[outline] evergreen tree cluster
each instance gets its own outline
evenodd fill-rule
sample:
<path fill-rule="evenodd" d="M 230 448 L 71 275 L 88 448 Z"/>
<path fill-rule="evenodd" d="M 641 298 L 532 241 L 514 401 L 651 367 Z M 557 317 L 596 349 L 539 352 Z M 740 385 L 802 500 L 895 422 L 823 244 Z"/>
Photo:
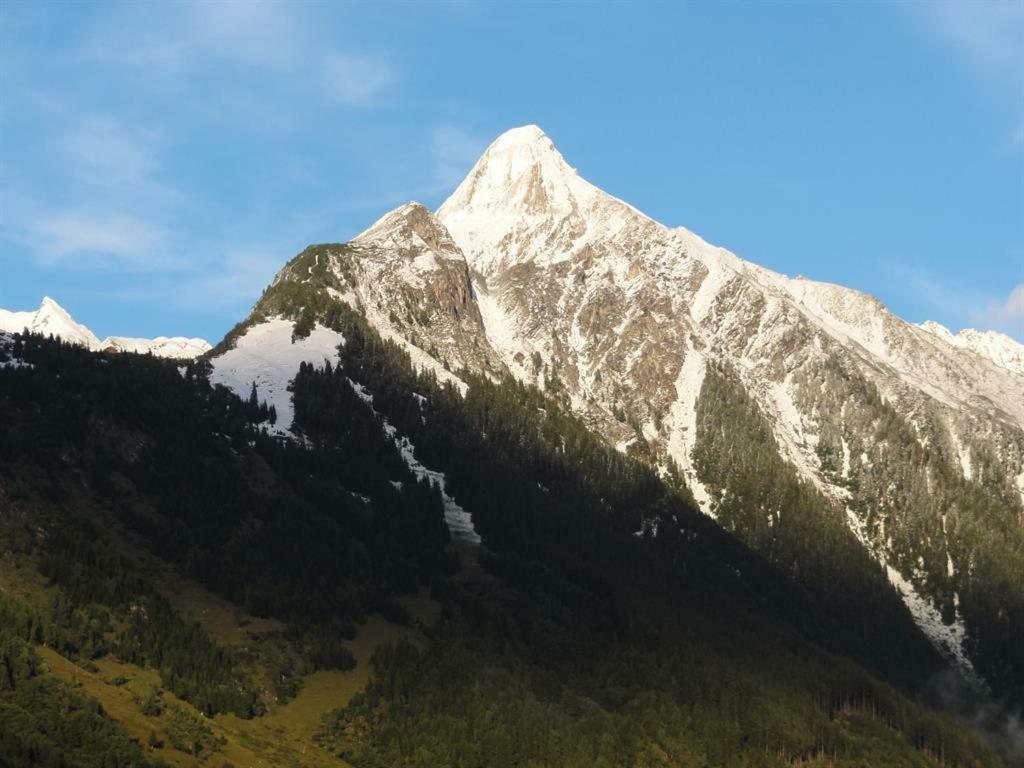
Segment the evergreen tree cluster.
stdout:
<path fill-rule="evenodd" d="M 0 595 L 0 765 L 10 768 L 79 766 L 85 768 L 157 768 L 157 764 L 147 759 L 137 743 L 92 700 L 85 697 L 68 685 L 43 675 L 40 661 L 31 644 L 44 641 L 41 619 L 23 605 Z"/>
<path fill-rule="evenodd" d="M 179 373 L 173 364 L 146 356 L 94 353 L 30 335 L 16 341 L 15 355 L 29 364 L 0 370 L 0 474 L 5 502 L 32 513 L 5 517 L 3 526 L 59 589 L 44 641 L 71 657 L 86 660 L 112 652 L 129 662 L 159 669 L 165 686 L 209 715 L 228 711 L 247 718 L 265 710 L 258 686 L 196 626 L 184 621 L 129 557 L 120 554 L 105 529 L 114 524 L 192 577 L 255 615 L 272 615 L 289 623 L 287 643 L 302 656 L 296 664 L 287 653 L 278 679 L 320 668 L 352 668 L 355 660 L 343 642 L 354 635 L 354 622 L 374 610 L 400 621 L 406 618 L 395 597 L 452 569 L 439 492 L 415 479 L 367 405 L 359 400 L 336 412 L 343 423 L 319 412 L 328 405 L 305 392 L 305 377 L 297 377 L 303 423 L 330 424 L 338 438 L 316 437 L 317 447 L 269 437 L 260 427 L 273 416 L 265 404 L 243 401 L 224 388 L 209 386 L 209 364 L 197 360 Z M 274 687 L 282 695 L 294 695 L 296 686 L 285 681 Z"/>
<path fill-rule="evenodd" d="M 725 368 L 709 366 L 697 403 L 697 439 L 693 457 L 697 474 L 712 496 L 712 508 L 719 522 L 783 571 L 810 596 L 824 614 L 834 649 L 853 656 L 888 678 L 919 685 L 934 674 L 940 664 L 936 653 L 915 628 L 912 618 L 880 566 L 850 531 L 843 509 L 822 494 L 781 457 L 769 424 L 738 379 Z"/>
<path fill-rule="evenodd" d="M 14 513 L 5 520 L 38 556 L 42 569 L 84 619 L 99 605 L 111 617 L 117 648 L 166 673 L 192 701 L 212 710 L 237 706 L 215 696 L 234 669 L 163 604 L 130 560 L 105 550 L 102 526 L 111 520 L 163 558 L 250 612 L 284 619 L 297 649 L 324 665 L 350 666 L 337 644 L 369 610 L 405 620 L 395 597 L 421 583 L 431 583 L 443 613 L 424 648 L 400 644 L 375 655 L 372 684 L 348 708 L 331 713 L 320 733 L 320 742 L 355 766 L 522 765 L 693 766 L 816 765 L 998 766 L 1000 761 L 974 737 L 871 675 L 857 661 L 879 670 L 908 648 L 881 648 L 874 633 L 853 629 L 854 642 L 834 633 L 840 610 L 696 511 L 687 495 L 645 466 L 609 448 L 557 402 L 522 384 L 462 374 L 467 390 L 413 369 L 408 355 L 343 304 L 322 297 L 314 319 L 344 334 L 339 366 L 301 366 L 291 387 L 300 440 L 280 440 L 262 432 L 251 403 L 209 384 L 207 366 L 199 361 L 183 370 L 151 358 L 94 354 L 30 336 L 18 352 L 32 367 L 0 369 L 0 468 Z M 485 545 L 478 553 L 480 569 L 453 575 L 440 491 L 411 474 L 384 425 L 411 441 L 422 464 L 446 473 L 448 492 L 472 514 Z M 308 300 L 286 280 L 271 287 L 302 333 Z M 864 621 L 858 605 L 850 605 L 848 619 Z M 151 616 L 163 628 L 149 633 Z"/>
<path fill-rule="evenodd" d="M 839 618 L 864 621 L 863 605 L 853 599 L 846 618 L 697 513 L 686 496 L 660 481 L 649 468 L 610 449 L 556 402 L 511 380 L 498 382 L 460 372 L 469 387 L 463 395 L 452 383 L 439 384 L 431 372 L 416 373 L 402 348 L 381 338 L 357 315 L 341 308 L 332 327 L 345 336 L 340 365 L 301 371 L 318 384 L 296 387 L 296 411 L 303 391 L 332 392 L 350 403 L 357 386 L 373 397 L 373 408 L 416 447 L 417 460 L 446 474 L 448 491 L 469 511 L 486 545 L 478 556 L 487 578 L 435 583 L 445 614 L 427 651 L 404 647 L 378 654 L 373 685 L 348 708 L 329 717 L 320 739 L 354 765 L 671 765 L 675 760 L 718 765 L 779 764 L 821 754 L 870 765 L 870 754 L 929 766 L 928 750 L 940 750 L 950 765 L 972 765 L 979 759 L 996 762 L 975 739 L 956 730 L 948 720 L 919 710 L 858 667 L 814 649 L 817 642 L 849 654 L 852 647 L 880 667 L 897 659 L 914 668 L 894 678 L 910 685 L 935 668 L 935 658 L 887 587 L 869 593 L 910 626 L 912 642 L 892 650 L 892 637 L 866 633 L 875 646 L 845 639 Z M 657 520 L 656 535 L 635 536 L 642 520 Z M 873 735 L 848 732 L 854 720 Z"/>
<path fill-rule="evenodd" d="M 959 447 L 943 416 L 927 408 L 919 409 L 916 423 L 911 424 L 880 396 L 876 388 L 847 373 L 839 362 L 830 358 L 815 369 L 802 371 L 794 379 L 801 409 L 814 413 L 821 426 L 816 450 L 830 481 L 851 491 L 850 508 L 862 522 L 870 539 L 941 612 L 948 624 L 959 618 L 966 627 L 968 649 L 976 667 L 1001 695 L 1019 704 L 1024 701 L 1024 511 L 1005 458 L 994 457 L 991 446 L 1010 445 L 1007 455 L 1019 453 L 1024 436 L 1012 428 L 975 442 L 968 427 Z M 958 454 L 961 450 L 969 456 L 970 477 L 965 477 Z"/>

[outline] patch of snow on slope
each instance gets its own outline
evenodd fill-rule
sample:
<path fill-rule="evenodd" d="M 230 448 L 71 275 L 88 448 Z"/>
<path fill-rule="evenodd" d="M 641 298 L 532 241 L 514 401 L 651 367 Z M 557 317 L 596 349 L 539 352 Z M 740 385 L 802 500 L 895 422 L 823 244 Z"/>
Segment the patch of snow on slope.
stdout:
<path fill-rule="evenodd" d="M 925 598 L 918 593 L 912 584 L 888 563 L 884 564 L 889 581 L 897 589 L 908 608 L 915 622 L 925 635 L 940 652 L 953 658 L 959 667 L 973 679 L 978 679 L 972 663 L 964 650 L 964 643 L 966 636 L 966 630 L 959 616 L 951 625 L 946 625 L 942 620 L 940 612 Z"/>
<path fill-rule="evenodd" d="M 302 361 L 321 366 L 324 362 L 338 363 L 337 347 L 345 341 L 340 333 L 317 324 L 308 337 L 292 342 L 293 322 L 284 318 L 276 317 L 248 329 L 244 335 L 237 339 L 235 347 L 211 361 L 213 368 L 210 378 L 211 383 L 225 385 L 243 399 L 248 398 L 254 381 L 256 385 L 258 398 L 276 409 L 277 421 L 270 431 L 278 435 L 289 436 L 294 416 L 291 394 L 288 389 Z"/>
<path fill-rule="evenodd" d="M 445 520 L 453 536 L 477 547 L 482 541 L 474 526 L 471 515 L 448 495 L 446 489 L 446 478 L 444 473 L 426 468 L 415 458 L 415 447 L 407 437 L 397 435 L 397 430 L 385 421 L 385 431 L 393 439 L 408 467 L 419 478 L 425 478 L 439 487 L 443 499 Z"/>
<path fill-rule="evenodd" d="M 847 507 L 846 511 L 849 527 L 868 551 L 872 553 L 885 569 L 889 581 L 897 590 L 919 629 L 942 654 L 953 659 L 962 671 L 972 680 L 978 682 L 980 679 L 964 649 L 966 630 L 958 611 L 955 621 L 950 625 L 945 624 L 940 613 L 931 602 L 917 592 L 913 584 L 903 577 L 901 573 L 889 564 L 885 556 L 872 546 L 861 521 L 853 511 Z"/>
<path fill-rule="evenodd" d="M 384 431 L 394 442 L 406 464 L 417 478 L 425 478 L 440 489 L 443 498 L 445 521 L 453 536 L 474 546 L 480 546 L 481 539 L 473 524 L 471 515 L 448 495 L 446 489 L 446 476 L 441 472 L 428 469 L 418 461 L 415 455 L 415 447 L 407 437 L 398 435 L 396 429 L 379 412 L 373 411 L 382 418 Z M 372 407 L 374 397 L 364 386 L 349 379 L 349 382 L 358 396 Z"/>
<path fill-rule="evenodd" d="M 783 381 L 770 386 L 767 405 L 771 413 L 774 433 L 779 442 L 782 455 L 793 465 L 802 476 L 811 480 L 820 491 L 830 498 L 847 498 L 850 494 L 846 489 L 826 482 L 822 479 L 820 471 L 820 460 L 815 450 L 819 436 L 806 429 L 803 418 L 793 399 L 790 389 L 792 373 Z"/>
<path fill-rule="evenodd" d="M 510 370 L 515 370 L 513 358 L 515 353 L 524 351 L 521 338 L 516 329 L 514 320 L 501 306 L 497 298 L 493 296 L 485 289 L 474 282 L 473 288 L 479 310 L 482 318 L 487 339 L 500 356 Z"/>
<path fill-rule="evenodd" d="M 720 261 L 716 259 L 708 258 L 705 263 L 708 270 L 707 274 L 701 283 L 690 304 L 690 313 L 695 325 L 699 325 L 707 316 L 714 301 L 721 289 L 735 274 Z"/>
<path fill-rule="evenodd" d="M 954 443 L 961 468 L 965 479 L 969 481 L 973 479 L 973 469 L 970 446 L 963 443 L 951 429 L 950 433 Z"/>
<path fill-rule="evenodd" d="M 706 364 L 702 355 L 694 349 L 689 348 L 675 383 L 677 398 L 671 407 L 672 424 L 668 444 L 669 454 L 682 471 L 687 484 L 703 512 L 713 517 L 710 494 L 698 477 L 693 465 L 692 454 L 696 444 L 696 404 L 703 382 L 706 369 Z"/>

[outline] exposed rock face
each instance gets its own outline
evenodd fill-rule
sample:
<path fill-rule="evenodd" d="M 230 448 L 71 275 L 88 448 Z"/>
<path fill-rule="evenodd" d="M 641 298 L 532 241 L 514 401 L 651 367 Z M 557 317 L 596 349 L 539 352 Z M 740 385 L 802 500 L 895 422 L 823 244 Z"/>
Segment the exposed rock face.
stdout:
<path fill-rule="evenodd" d="M 347 295 L 378 327 L 407 340 L 452 369 L 465 367 L 497 374 L 504 368 L 499 358 L 487 343 L 483 320 L 475 296 L 466 259 L 448 232 L 428 209 L 416 203 L 410 203 L 387 214 L 348 244 L 348 259 L 339 258 L 335 268 L 346 275 L 351 292 Z"/>

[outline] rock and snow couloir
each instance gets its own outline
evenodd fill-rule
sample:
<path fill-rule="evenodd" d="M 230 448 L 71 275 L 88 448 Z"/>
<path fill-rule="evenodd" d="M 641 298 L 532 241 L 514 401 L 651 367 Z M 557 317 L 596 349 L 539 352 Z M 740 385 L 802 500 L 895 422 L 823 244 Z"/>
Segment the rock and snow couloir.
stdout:
<path fill-rule="evenodd" d="M 208 351 L 212 347 L 204 339 L 179 337 L 160 337 L 149 339 L 111 336 L 101 340 L 86 326 L 76 322 L 68 312 L 50 297 L 44 297 L 38 309 L 34 311 L 11 311 L 0 309 L 0 330 L 16 333 L 27 329 L 31 332 L 46 335 L 59 336 L 62 340 L 97 351 L 121 351 L 142 354 L 150 353 L 157 357 L 180 358 L 194 358 Z"/>

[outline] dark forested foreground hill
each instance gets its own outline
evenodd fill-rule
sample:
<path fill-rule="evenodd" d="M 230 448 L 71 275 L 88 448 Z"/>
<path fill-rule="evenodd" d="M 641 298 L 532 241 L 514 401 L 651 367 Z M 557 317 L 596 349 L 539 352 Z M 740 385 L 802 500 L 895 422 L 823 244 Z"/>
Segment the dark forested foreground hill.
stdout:
<path fill-rule="evenodd" d="M 300 366 L 292 386 L 296 440 L 267 435 L 273 415 L 257 393 L 247 401 L 211 384 L 205 362 L 182 367 L 145 356 L 94 353 L 37 337 L 1 339 L 0 362 L 0 765 L 128 766 L 145 764 L 423 766 L 991 766 L 1004 764 L 977 736 L 919 701 L 944 666 L 866 559 L 794 563 L 806 580 L 748 548 L 696 511 L 685 489 L 608 447 L 553 399 L 521 384 L 467 375 L 467 392 L 414 371 L 406 354 L 341 303 L 328 303 L 316 317 L 343 336 L 339 365 Z M 483 545 L 452 541 L 443 521 L 452 499 L 469 512 Z M 740 403 L 728 424 L 757 436 Z M 422 478 L 425 467 L 444 476 L 446 491 Z M 436 616 L 420 612 L 426 587 Z M 821 590 L 821 573 L 832 574 L 835 590 Z M 717 390 L 728 404 L 728 378 L 723 373 Z M 313 328 L 296 312 L 298 337 Z"/>

